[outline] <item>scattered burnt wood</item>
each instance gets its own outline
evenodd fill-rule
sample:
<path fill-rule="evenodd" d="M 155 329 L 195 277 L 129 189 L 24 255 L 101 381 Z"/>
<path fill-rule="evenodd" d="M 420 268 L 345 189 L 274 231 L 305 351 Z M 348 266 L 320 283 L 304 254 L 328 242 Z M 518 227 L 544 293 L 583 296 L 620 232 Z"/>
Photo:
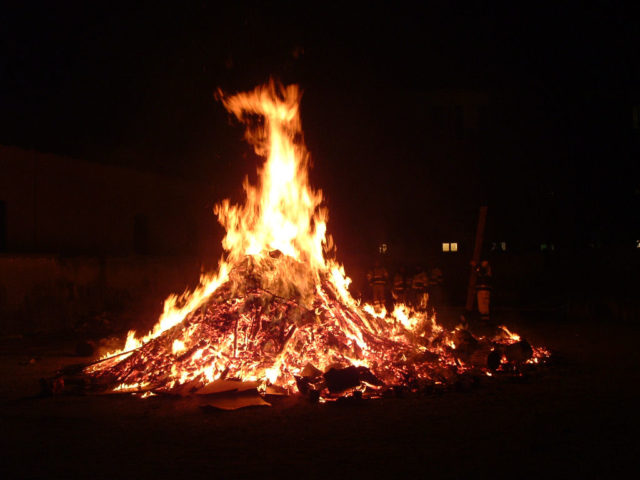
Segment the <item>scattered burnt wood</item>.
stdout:
<path fill-rule="evenodd" d="M 455 356 L 464 360 L 468 360 L 473 354 L 478 347 L 478 342 L 474 336 L 466 329 L 456 329 L 452 340 L 455 345 Z"/>
<path fill-rule="evenodd" d="M 339 396 L 337 399 L 336 404 L 341 405 L 358 405 L 363 403 L 363 396 L 362 392 L 358 390 L 354 390 L 347 395 Z"/>
<path fill-rule="evenodd" d="M 530 359 L 533 355 L 533 350 L 530 344 L 525 340 L 523 339 L 515 343 L 505 346 L 503 350 L 506 357 L 508 361 L 513 363 L 520 364 L 525 362 Z"/>
<path fill-rule="evenodd" d="M 301 372 L 301 376 L 305 378 L 312 379 L 318 378 L 318 377 L 322 376 L 322 371 L 318 369 L 314 366 L 312 364 L 308 363 Z"/>
<path fill-rule="evenodd" d="M 310 391 L 319 391 L 315 388 L 312 388 L 312 384 L 308 378 L 304 377 L 296 376 L 295 378 L 298 391 L 303 395 L 308 395 Z"/>
<path fill-rule="evenodd" d="M 288 376 L 284 382 L 280 376 L 273 386 L 290 389 L 292 384 L 306 397 L 350 395 L 356 388 L 366 397 L 380 396 L 385 389 L 400 386 L 410 392 L 424 391 L 431 385 L 443 385 L 464 390 L 474 384 L 473 377 L 459 378 L 467 374 L 484 375 L 488 372 L 511 374 L 506 366 L 526 364 L 534 352 L 526 341 L 514 342 L 511 336 L 477 336 L 463 326 L 447 332 L 427 321 L 417 330 L 410 331 L 345 304 L 328 279 L 313 277 L 305 287 L 304 281 L 294 288 L 279 275 L 284 271 L 302 275 L 307 271 L 287 256 L 276 254 L 259 264 L 250 259 L 240 263 L 230 272 L 228 280 L 180 322 L 138 348 L 74 368 L 63 374 L 70 377 L 81 372 L 86 378 L 86 391 L 99 392 L 139 385 L 158 393 L 190 395 L 211 383 L 212 379 L 227 380 L 255 377 L 246 373 L 281 369 L 278 374 Z M 333 365 L 323 373 L 313 365 Z M 368 366 L 355 367 L 359 361 Z M 263 388 L 269 387 L 262 376 Z M 400 329 L 391 334 L 389 328 Z M 398 342 L 397 335 L 404 335 Z"/>
<path fill-rule="evenodd" d="M 491 371 L 495 371 L 499 368 L 501 361 L 501 354 L 499 350 L 494 349 L 489 352 L 489 353 L 487 357 L 487 369 L 488 367 Z"/>
<path fill-rule="evenodd" d="M 332 368 L 323 375 L 327 387 L 331 393 L 340 393 L 352 388 L 357 387 L 364 383 L 375 386 L 381 386 L 385 384 L 375 376 L 371 372 L 367 367 L 361 367 L 350 366 L 342 369 Z"/>

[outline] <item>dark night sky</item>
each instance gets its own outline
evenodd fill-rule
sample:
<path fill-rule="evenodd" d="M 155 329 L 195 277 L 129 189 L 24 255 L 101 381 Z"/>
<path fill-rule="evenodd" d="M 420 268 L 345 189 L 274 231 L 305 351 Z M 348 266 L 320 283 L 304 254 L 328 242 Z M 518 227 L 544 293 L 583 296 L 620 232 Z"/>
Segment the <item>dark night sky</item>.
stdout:
<path fill-rule="evenodd" d="M 357 232 L 363 216 L 380 216 L 389 230 L 413 217 L 435 215 L 443 203 L 463 209 L 484 202 L 530 207 L 547 195 L 556 196 L 559 212 L 571 211 L 580 231 L 619 212 L 639 173 L 630 135 L 632 101 L 637 103 L 640 57 L 637 13 L 622 7 L 557 6 L 531 9 L 520 6 L 503 9 L 486 7 L 419 9 L 414 6 L 364 6 L 357 11 L 344 8 L 345 3 L 308 6 L 270 2 L 255 6 L 222 7 L 204 2 L 158 6 L 152 3 L 115 7 L 110 3 L 85 2 L 82 6 L 62 2 L 24 3 L 6 9 L 0 20 L 0 142 L 205 181 L 216 187 L 220 197 L 238 194 L 243 174 L 255 171 L 255 163 L 242 139 L 242 127 L 234 126 L 212 93 L 219 87 L 229 91 L 245 90 L 274 76 L 285 82 L 298 82 L 304 90 L 303 127 L 314 162 L 313 181 L 327 193 L 333 224 L 343 231 Z M 447 163 L 427 158 L 428 127 L 423 93 L 440 87 L 487 91 L 504 101 L 502 123 L 494 126 L 491 155 L 455 155 Z"/>

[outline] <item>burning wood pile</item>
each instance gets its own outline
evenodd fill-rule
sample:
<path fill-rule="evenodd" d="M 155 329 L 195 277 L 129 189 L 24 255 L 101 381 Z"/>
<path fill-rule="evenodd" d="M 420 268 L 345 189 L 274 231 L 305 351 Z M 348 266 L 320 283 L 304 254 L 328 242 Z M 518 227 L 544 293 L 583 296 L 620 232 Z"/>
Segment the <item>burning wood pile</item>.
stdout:
<path fill-rule="evenodd" d="M 123 391 L 187 395 L 217 391 L 216 385 L 231 381 L 250 383 L 262 391 L 299 392 L 314 399 L 327 400 L 348 396 L 376 397 L 395 387 L 418 389 L 455 383 L 461 376 L 471 373 L 491 376 L 543 361 L 549 354 L 543 349 L 534 347 L 502 327 L 494 338 L 476 337 L 461 326 L 449 332 L 437 324 L 434 313 L 416 312 L 397 304 L 391 314 L 354 301 L 348 290 L 350 281 L 334 258 L 335 252 L 331 238 L 325 235 L 327 215 L 320 191 L 313 190 L 308 183 L 308 155 L 303 143 L 299 111 L 300 94 L 296 86 L 279 87 L 272 83 L 249 92 L 220 97 L 226 108 L 247 125 L 246 138 L 266 161 L 258 173 L 260 181 L 256 187 L 245 181 L 246 202 L 243 206 L 233 205 L 227 200 L 216 206 L 216 214 L 227 232 L 223 242 L 226 253 L 215 275 L 204 276 L 198 289 L 166 300 L 164 313 L 152 331 L 141 339 L 131 331 L 124 348 L 83 369 L 87 388 L 96 391 Z"/>

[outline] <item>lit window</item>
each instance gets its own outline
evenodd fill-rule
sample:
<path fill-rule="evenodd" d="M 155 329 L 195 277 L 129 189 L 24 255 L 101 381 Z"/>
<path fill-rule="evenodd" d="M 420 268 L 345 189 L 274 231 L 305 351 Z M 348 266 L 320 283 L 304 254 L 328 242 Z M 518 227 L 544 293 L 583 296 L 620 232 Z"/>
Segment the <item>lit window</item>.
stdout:
<path fill-rule="evenodd" d="M 458 250 L 458 243 L 456 242 L 443 242 L 442 245 L 442 251 L 445 252 L 457 252 Z"/>
<path fill-rule="evenodd" d="M 502 241 L 498 242 L 492 242 L 491 245 L 490 249 L 493 253 L 495 251 L 506 252 L 507 248 L 507 245 L 505 241 Z"/>
<path fill-rule="evenodd" d="M 387 253 L 388 249 L 388 245 L 385 243 L 384 243 L 379 246 L 379 252 L 380 254 L 384 254 Z"/>

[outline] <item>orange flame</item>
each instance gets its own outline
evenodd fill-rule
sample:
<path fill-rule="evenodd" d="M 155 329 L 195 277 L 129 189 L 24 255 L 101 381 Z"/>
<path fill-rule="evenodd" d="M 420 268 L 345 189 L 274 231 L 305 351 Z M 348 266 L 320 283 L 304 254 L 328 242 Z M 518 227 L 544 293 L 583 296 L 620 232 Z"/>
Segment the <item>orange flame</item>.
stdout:
<path fill-rule="evenodd" d="M 154 328 L 144 337 L 137 339 L 135 331 L 129 331 L 124 349 L 108 353 L 104 358 L 134 350 L 161 335 L 184 320 L 186 315 L 198 308 L 228 277 L 231 266 L 240 262 L 248 255 L 258 260 L 276 250 L 308 266 L 314 278 L 310 279 L 307 270 L 300 272 L 292 269 L 270 272 L 273 280 L 284 279 L 278 286 L 287 290 L 296 289 L 308 296 L 315 294 L 319 272 L 328 272 L 341 299 L 351 305 L 357 304 L 347 290 L 351 280 L 345 275 L 343 267 L 331 259 L 325 260 L 325 253 L 334 252 L 332 238 L 326 236 L 327 209 L 321 206 L 323 198 L 320 190 L 310 188 L 308 177 L 309 155 L 302 141 L 302 129 L 299 108 L 301 93 L 296 85 L 278 86 L 272 81 L 251 91 L 229 96 L 219 91 L 218 95 L 227 110 L 248 126 L 245 136 L 257 154 L 266 158 L 264 165 L 258 170 L 259 185 L 251 185 L 247 176 L 243 184 L 246 197 L 244 205 L 231 205 L 227 198 L 215 206 L 214 211 L 226 231 L 222 244 L 228 255 L 220 261 L 218 273 L 201 276 L 199 288 L 180 296 L 172 295 L 165 301 L 163 313 Z M 250 123 L 256 115 L 259 119 L 256 126 Z"/>
<path fill-rule="evenodd" d="M 301 140 L 302 132 L 299 111 L 300 93 L 296 85 L 278 89 L 273 82 L 251 92 L 228 97 L 221 95 L 224 106 L 240 120 L 247 122 L 251 115 L 259 115 L 264 121 L 262 125 L 247 129 L 246 138 L 254 147 L 257 154 L 266 157 L 266 163 L 259 171 L 260 185 L 252 186 L 245 178 L 244 186 L 246 201 L 243 206 L 231 205 L 227 199 L 214 209 L 227 232 L 222 245 L 229 253 L 229 262 L 240 261 L 247 255 L 263 255 L 276 250 L 310 266 L 313 270 L 325 270 L 323 247 L 326 243 L 325 238 L 327 211 L 320 207 L 323 194 L 310 188 L 308 178 L 308 154 Z"/>
<path fill-rule="evenodd" d="M 308 177 L 309 155 L 304 145 L 299 108 L 301 94 L 297 86 L 279 87 L 273 81 L 252 91 L 229 96 L 217 93 L 226 109 L 247 126 L 245 137 L 265 162 L 258 170 L 258 184 L 252 185 L 246 177 L 243 184 L 246 199 L 243 205 L 233 205 L 225 199 L 213 209 L 227 232 L 222 243 L 226 253 L 216 273 L 202 276 L 196 290 L 167 298 L 160 319 L 148 334 L 140 338 L 133 331 L 129 332 L 125 346 L 114 358 L 92 368 L 95 372 L 124 361 L 138 349 L 143 349 L 137 361 L 146 362 L 153 371 L 140 377 L 127 373 L 119 377 L 118 391 L 153 390 L 153 380 L 162 381 L 165 390 L 195 382 L 206 384 L 230 376 L 242 380 L 267 382 L 285 387 L 292 386 L 307 364 L 324 371 L 336 365 L 366 367 L 397 382 L 421 368 L 424 376 L 430 375 L 424 366 L 403 367 L 402 363 L 426 354 L 427 344 L 443 366 L 460 370 L 466 367 L 449 353 L 456 345 L 431 314 L 413 311 L 404 305 L 396 305 L 392 312 L 378 311 L 353 299 L 348 289 L 350 282 L 343 268 L 333 257 L 335 250 L 331 237 L 326 235 L 328 212 L 322 205 L 322 192 L 311 188 Z M 299 319 L 281 327 L 277 346 L 261 330 L 263 321 L 270 324 L 267 314 L 245 311 L 247 277 L 236 278 L 243 268 L 260 274 L 260 288 L 274 298 L 279 298 L 279 307 L 296 309 Z M 221 297 L 214 326 L 192 321 L 198 309 L 206 310 L 208 300 L 220 290 L 238 289 L 240 294 Z M 142 347 L 187 319 L 183 328 L 170 331 L 170 345 L 163 358 L 150 360 Z M 505 333 L 512 342 L 517 336 L 503 327 Z M 258 358 L 250 353 L 257 348 L 264 357 Z M 224 321 L 224 330 L 217 330 Z"/>

